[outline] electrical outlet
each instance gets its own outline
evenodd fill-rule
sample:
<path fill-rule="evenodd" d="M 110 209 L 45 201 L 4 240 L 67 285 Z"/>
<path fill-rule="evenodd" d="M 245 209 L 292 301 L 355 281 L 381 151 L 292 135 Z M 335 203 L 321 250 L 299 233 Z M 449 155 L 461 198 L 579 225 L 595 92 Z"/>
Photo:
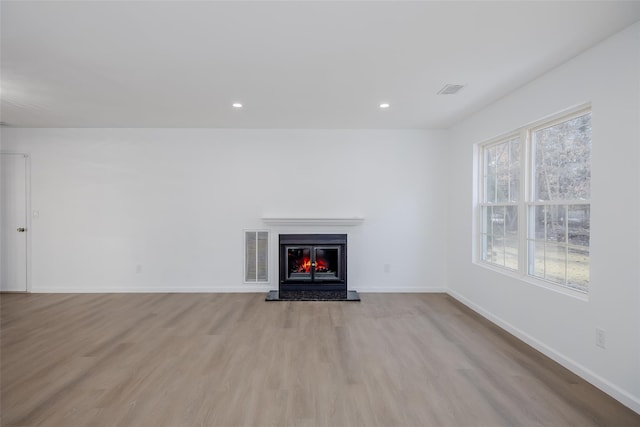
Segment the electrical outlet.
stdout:
<path fill-rule="evenodd" d="M 596 333 L 595 342 L 596 346 L 601 348 L 604 349 L 606 348 L 606 335 L 604 330 L 599 328 L 596 328 Z"/>
<path fill-rule="evenodd" d="M 136 264 L 136 272 L 137 274 L 141 274 L 142 272 L 142 265 L 138 264 L 137 266 Z"/>

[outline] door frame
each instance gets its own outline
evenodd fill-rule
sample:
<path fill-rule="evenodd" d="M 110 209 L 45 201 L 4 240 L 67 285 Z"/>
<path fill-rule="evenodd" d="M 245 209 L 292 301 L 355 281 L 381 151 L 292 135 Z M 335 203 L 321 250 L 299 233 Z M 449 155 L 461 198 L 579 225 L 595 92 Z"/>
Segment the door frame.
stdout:
<path fill-rule="evenodd" d="M 32 257 L 31 251 L 32 245 L 31 234 L 32 228 L 31 197 L 31 158 L 29 153 L 9 151 L 0 151 L 0 156 L 8 155 L 13 156 L 22 156 L 25 161 L 25 227 L 27 228 L 26 239 L 26 293 L 32 293 L 31 267 L 32 269 L 31 261 Z"/>

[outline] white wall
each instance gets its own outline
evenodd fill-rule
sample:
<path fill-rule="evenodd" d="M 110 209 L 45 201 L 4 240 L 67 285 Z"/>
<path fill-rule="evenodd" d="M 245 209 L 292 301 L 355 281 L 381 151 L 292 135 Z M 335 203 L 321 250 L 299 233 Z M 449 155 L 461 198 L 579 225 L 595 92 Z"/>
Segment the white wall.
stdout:
<path fill-rule="evenodd" d="M 275 233 L 288 230 L 265 226 L 262 216 L 363 216 L 364 224 L 355 227 L 309 228 L 296 231 L 349 233 L 349 289 L 362 290 L 424 291 L 445 289 L 445 247 L 437 243 L 445 239 L 446 192 L 442 180 L 446 155 L 445 135 L 441 132 L 419 131 L 298 130 L 114 129 L 6 129 L 2 129 L 3 150 L 28 153 L 31 157 L 31 204 L 39 216 L 31 219 L 32 268 L 31 287 L 33 292 L 162 291 L 249 291 L 277 289 L 277 269 L 271 271 L 272 284 L 259 286 L 243 284 L 243 229 L 270 228 Z M 384 273 L 384 264 L 390 264 L 390 272 Z M 274 265 L 277 252 L 272 250 Z"/>
<path fill-rule="evenodd" d="M 640 412 L 640 284 L 639 259 L 640 177 L 638 164 L 640 141 L 640 23 L 631 27 L 569 61 L 455 126 L 451 131 L 449 190 L 449 216 L 448 283 L 451 294 L 466 303 Z M 588 101 L 592 102 L 593 124 L 591 232 L 591 280 L 588 301 L 561 294 L 487 269 L 472 263 L 472 240 L 474 163 L 473 145 L 564 109 Z M 606 330 L 606 350 L 595 347 L 595 327 Z"/>

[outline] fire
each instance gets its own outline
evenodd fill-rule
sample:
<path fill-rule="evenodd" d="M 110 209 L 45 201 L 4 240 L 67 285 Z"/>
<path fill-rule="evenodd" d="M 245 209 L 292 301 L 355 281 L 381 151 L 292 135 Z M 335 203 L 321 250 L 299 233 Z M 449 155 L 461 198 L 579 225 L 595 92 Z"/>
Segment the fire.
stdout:
<path fill-rule="evenodd" d="M 309 273 L 311 268 L 311 260 L 308 258 L 304 258 L 301 264 L 298 268 L 297 272 L 302 272 Z"/>
<path fill-rule="evenodd" d="M 311 259 L 306 257 L 305 257 L 295 270 L 295 272 L 302 273 L 311 273 Z M 329 270 L 326 262 L 321 259 L 316 259 L 315 270 L 317 272 L 325 272 Z"/>

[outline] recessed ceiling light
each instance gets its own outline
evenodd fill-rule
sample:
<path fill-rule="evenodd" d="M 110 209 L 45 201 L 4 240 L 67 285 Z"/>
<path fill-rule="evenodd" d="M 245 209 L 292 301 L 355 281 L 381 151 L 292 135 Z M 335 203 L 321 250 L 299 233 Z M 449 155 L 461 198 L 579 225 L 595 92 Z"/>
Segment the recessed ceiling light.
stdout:
<path fill-rule="evenodd" d="M 233 108 L 237 108 L 238 109 L 243 107 L 244 106 L 240 103 L 233 103 L 232 106 Z"/>
<path fill-rule="evenodd" d="M 390 107 L 390 104 L 388 103 L 382 103 L 378 106 L 382 109 L 386 109 Z"/>

